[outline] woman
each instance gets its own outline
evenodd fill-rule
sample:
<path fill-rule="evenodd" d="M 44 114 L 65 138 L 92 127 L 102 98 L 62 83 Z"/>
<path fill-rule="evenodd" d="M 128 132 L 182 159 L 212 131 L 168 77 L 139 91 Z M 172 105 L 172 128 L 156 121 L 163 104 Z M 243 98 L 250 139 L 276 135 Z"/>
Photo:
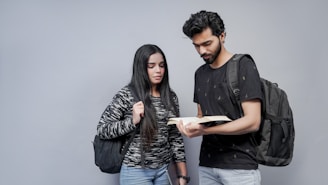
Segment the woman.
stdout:
<path fill-rule="evenodd" d="M 148 44 L 140 47 L 135 53 L 132 78 L 129 84 L 121 89 L 114 97 L 112 101 L 104 112 L 97 127 L 98 133 L 102 139 L 110 139 L 125 135 L 137 129 L 139 129 L 130 145 L 123 161 L 120 176 L 120 185 L 169 185 L 169 180 L 166 171 L 170 161 L 173 161 L 176 167 L 179 178 L 179 184 L 183 185 L 187 183 L 185 178 L 187 175 L 183 139 L 180 133 L 175 126 L 167 126 L 168 117 L 175 117 L 179 116 L 179 108 L 178 99 L 176 95 L 169 85 L 168 69 L 165 56 L 161 49 L 155 45 Z M 134 95 L 141 101 L 135 102 L 133 96 Z"/>

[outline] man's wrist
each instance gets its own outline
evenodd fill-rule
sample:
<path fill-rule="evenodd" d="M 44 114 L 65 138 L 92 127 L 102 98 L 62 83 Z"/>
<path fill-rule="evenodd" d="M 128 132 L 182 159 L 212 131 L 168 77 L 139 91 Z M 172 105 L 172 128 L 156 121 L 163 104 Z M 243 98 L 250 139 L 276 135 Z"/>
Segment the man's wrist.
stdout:
<path fill-rule="evenodd" d="M 189 176 L 179 175 L 176 177 L 184 179 L 188 184 L 190 181 L 190 177 Z"/>

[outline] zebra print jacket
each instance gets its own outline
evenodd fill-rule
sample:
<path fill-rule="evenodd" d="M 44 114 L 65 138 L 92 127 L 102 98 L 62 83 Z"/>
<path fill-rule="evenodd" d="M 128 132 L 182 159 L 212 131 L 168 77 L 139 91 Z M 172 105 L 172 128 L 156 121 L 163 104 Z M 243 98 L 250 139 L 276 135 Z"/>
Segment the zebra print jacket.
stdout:
<path fill-rule="evenodd" d="M 156 110 L 156 115 L 158 127 L 157 134 L 153 137 L 155 138 L 150 145 L 150 149 L 145 151 L 141 150 L 141 139 L 140 134 L 138 131 L 130 145 L 123 162 L 126 165 L 131 167 L 142 168 L 142 167 L 154 169 L 159 168 L 167 164 L 172 160 L 175 162 L 186 162 L 185 153 L 183 140 L 182 136 L 175 125 L 167 126 L 167 121 L 169 117 L 175 117 L 172 111 L 164 109 L 164 106 L 159 97 L 151 97 L 152 103 Z M 115 95 L 103 113 L 97 126 L 97 134 L 103 139 L 109 139 L 118 137 L 132 132 L 136 127 L 132 122 L 132 107 L 135 102 L 131 92 L 127 85 L 125 86 Z M 178 98 L 173 90 L 171 90 L 175 105 L 179 112 L 179 107 Z M 144 155 L 142 158 L 141 151 Z"/>

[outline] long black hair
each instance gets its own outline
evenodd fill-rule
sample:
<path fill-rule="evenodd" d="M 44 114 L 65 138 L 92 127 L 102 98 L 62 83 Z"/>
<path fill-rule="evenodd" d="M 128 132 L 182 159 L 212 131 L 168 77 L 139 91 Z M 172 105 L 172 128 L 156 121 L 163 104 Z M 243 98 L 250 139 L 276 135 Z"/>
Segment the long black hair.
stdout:
<path fill-rule="evenodd" d="M 166 58 L 162 50 L 158 46 L 151 44 L 145 44 L 138 49 L 135 54 L 134 59 L 133 68 L 133 72 L 131 80 L 129 84 L 130 87 L 134 88 L 139 100 L 144 103 L 144 117 L 141 122 L 140 129 L 141 138 L 143 139 L 144 146 L 149 147 L 154 137 L 157 132 L 158 127 L 156 117 L 156 111 L 152 104 L 151 97 L 151 83 L 147 72 L 148 62 L 150 56 L 156 53 L 160 53 L 163 57 L 165 70 L 163 78 L 160 84 L 157 85 L 157 89 L 160 93 L 160 97 L 162 102 L 167 110 L 171 110 L 176 116 L 180 116 L 177 114 L 179 113 L 173 101 L 172 93 L 171 92 L 169 82 L 168 68 Z"/>

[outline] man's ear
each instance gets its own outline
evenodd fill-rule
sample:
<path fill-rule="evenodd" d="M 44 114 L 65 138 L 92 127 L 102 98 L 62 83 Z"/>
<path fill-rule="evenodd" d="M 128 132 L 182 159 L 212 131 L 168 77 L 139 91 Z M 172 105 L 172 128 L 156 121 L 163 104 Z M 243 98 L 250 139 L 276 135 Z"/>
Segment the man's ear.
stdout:
<path fill-rule="evenodd" d="M 224 43 L 225 43 L 226 33 L 227 32 L 222 32 L 224 33 L 221 33 L 219 37 L 221 42 Z"/>

